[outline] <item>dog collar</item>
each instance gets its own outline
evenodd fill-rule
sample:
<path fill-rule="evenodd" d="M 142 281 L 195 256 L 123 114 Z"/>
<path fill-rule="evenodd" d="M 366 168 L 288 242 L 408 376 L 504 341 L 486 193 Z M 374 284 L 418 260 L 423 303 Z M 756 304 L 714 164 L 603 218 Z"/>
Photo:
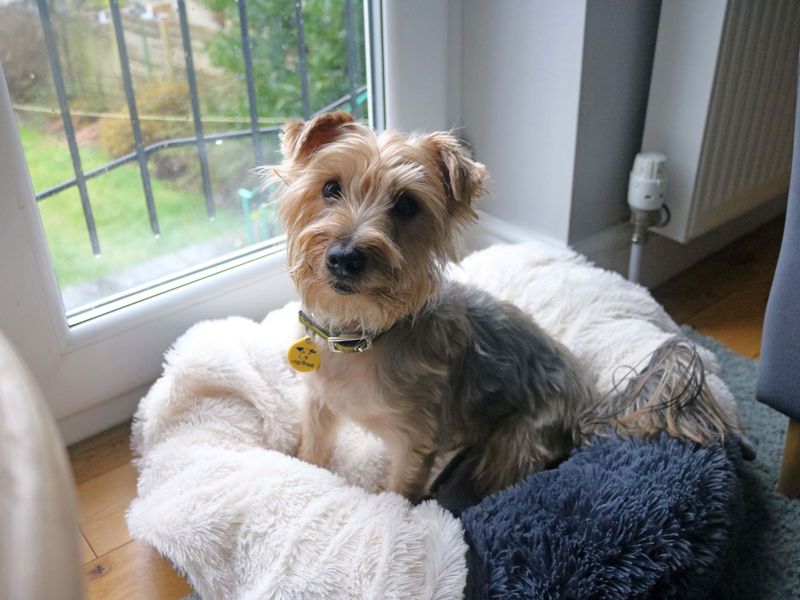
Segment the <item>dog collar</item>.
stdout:
<path fill-rule="evenodd" d="M 301 310 L 298 315 L 299 321 L 309 333 L 312 333 L 325 340 L 331 352 L 342 353 L 365 352 L 371 348 L 373 343 L 383 332 L 371 337 L 357 334 L 343 334 L 336 336 L 331 335 Z"/>

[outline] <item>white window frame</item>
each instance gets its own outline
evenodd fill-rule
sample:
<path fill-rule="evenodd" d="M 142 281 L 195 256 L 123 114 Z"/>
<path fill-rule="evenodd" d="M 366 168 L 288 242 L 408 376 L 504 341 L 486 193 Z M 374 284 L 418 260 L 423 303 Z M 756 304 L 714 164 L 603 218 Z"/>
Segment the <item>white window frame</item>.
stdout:
<path fill-rule="evenodd" d="M 189 285 L 171 286 L 158 295 L 69 327 L 57 283 L 1 64 L 0 67 L 0 291 L 0 329 L 18 350 L 42 388 L 67 443 L 79 440 L 130 417 L 143 393 L 160 373 L 164 351 L 196 321 L 238 315 L 257 320 L 296 296 L 286 271 L 284 250 L 246 255 L 209 277 L 198 277 Z M 429 2 L 425 0 L 366 0 L 365 5 L 370 54 L 367 67 L 373 114 L 383 114 L 381 103 L 386 103 L 386 125 L 405 129 L 446 128 L 453 125 L 442 120 L 446 112 L 446 59 L 431 61 L 430 49 L 420 45 L 420 38 L 439 35 L 446 40 L 449 2 Z M 426 94 L 427 101 L 405 108 L 397 91 L 411 88 Z M 414 37 L 402 33 L 424 28 L 424 35 Z M 374 126 L 382 130 L 384 124 L 379 118 Z"/>

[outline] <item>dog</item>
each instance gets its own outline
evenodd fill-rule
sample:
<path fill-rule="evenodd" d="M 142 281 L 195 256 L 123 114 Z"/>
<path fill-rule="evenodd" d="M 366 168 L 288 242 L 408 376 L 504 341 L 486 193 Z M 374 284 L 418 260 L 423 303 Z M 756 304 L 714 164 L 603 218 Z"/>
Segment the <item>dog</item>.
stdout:
<path fill-rule="evenodd" d="M 484 496 L 561 461 L 579 444 L 610 430 L 649 436 L 663 431 L 705 444 L 735 428 L 734 418 L 715 404 L 702 380 L 702 364 L 685 344 L 673 343 L 658 351 L 649 365 L 613 398 L 599 396 L 586 370 L 566 347 L 546 334 L 528 315 L 480 290 L 445 279 L 445 264 L 457 259 L 461 232 L 476 219 L 474 203 L 486 193 L 487 171 L 451 133 L 408 134 L 390 131 L 377 134 L 344 112 L 330 112 L 306 122 L 290 120 L 281 133 L 282 162 L 271 174 L 281 185 L 277 206 L 286 232 L 289 271 L 301 298 L 300 322 L 308 335 L 296 346 L 298 370 L 308 371 L 298 458 L 323 467 L 329 461 L 337 425 L 345 418 L 356 422 L 383 440 L 391 457 L 387 489 L 417 501 L 425 494 L 435 458 L 462 450 L 470 461 L 475 489 Z M 313 348 L 320 360 L 308 363 L 307 350 Z"/>

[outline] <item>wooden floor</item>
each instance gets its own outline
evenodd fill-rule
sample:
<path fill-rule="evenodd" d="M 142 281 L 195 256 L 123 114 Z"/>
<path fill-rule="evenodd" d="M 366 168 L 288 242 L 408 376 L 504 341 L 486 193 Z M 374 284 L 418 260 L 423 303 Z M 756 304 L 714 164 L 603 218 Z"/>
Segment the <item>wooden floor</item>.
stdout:
<path fill-rule="evenodd" d="M 676 322 L 690 325 L 701 333 L 714 338 L 744 356 L 754 358 L 759 357 L 764 314 L 779 252 L 783 228 L 782 218 L 764 226 L 697 264 L 678 276 L 652 290 L 653 295 L 666 309 Z"/>
<path fill-rule="evenodd" d="M 70 447 L 69 453 L 77 485 L 80 528 L 82 536 L 82 563 L 89 598 L 100 600 L 167 600 L 183 598 L 192 592 L 191 588 L 155 551 L 132 540 L 125 524 L 124 514 L 136 491 L 136 471 L 132 464 L 129 445 L 130 429 L 129 424 L 123 424 Z"/>
<path fill-rule="evenodd" d="M 154 551 L 131 540 L 124 521 L 125 510 L 135 494 L 136 476 L 129 449 L 129 425 L 124 424 L 70 447 L 69 452 L 78 488 L 83 567 L 90 598 L 106 600 L 126 599 L 169 600 L 182 598 L 192 591 L 186 582 Z M 769 224 L 705 260 L 679 276 L 653 290 L 653 294 L 666 308 L 677 322 L 689 324 L 702 333 L 715 338 L 745 356 L 754 358 L 759 355 L 763 316 L 780 244 L 782 220 Z"/>

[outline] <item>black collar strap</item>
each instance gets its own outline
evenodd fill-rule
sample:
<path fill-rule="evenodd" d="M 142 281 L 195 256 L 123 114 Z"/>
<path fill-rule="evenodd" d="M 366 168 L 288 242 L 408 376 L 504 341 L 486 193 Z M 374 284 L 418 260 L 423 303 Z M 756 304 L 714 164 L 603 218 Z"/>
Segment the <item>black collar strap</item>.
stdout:
<path fill-rule="evenodd" d="M 373 343 L 383 332 L 371 337 L 357 334 L 344 334 L 337 336 L 333 336 L 315 322 L 307 315 L 303 311 L 299 311 L 298 317 L 300 322 L 308 332 L 316 335 L 326 341 L 328 347 L 332 352 L 343 353 L 364 352 L 372 347 Z"/>

